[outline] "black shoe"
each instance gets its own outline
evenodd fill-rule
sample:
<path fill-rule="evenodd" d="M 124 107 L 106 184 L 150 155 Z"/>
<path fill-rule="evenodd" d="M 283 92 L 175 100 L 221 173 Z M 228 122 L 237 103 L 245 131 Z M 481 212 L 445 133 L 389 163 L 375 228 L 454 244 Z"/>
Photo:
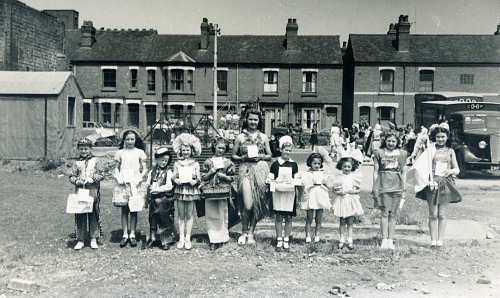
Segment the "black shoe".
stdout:
<path fill-rule="evenodd" d="M 352 251 L 353 249 L 354 251 L 354 247 L 352 243 L 348 243 L 347 246 L 348 250 Z"/>
<path fill-rule="evenodd" d="M 131 238 L 129 239 L 130 243 L 131 248 L 132 247 L 136 247 L 137 245 L 137 240 L 135 238 Z"/>
<path fill-rule="evenodd" d="M 129 241 L 129 239 L 124 237 L 120 242 L 120 247 L 122 248 L 126 246 L 128 241 Z"/>
<path fill-rule="evenodd" d="M 212 243 L 209 244 L 209 249 L 210 251 L 214 251 L 216 248 L 216 244 Z"/>
<path fill-rule="evenodd" d="M 156 241 L 156 240 L 149 239 L 146 243 L 146 248 L 152 248 L 154 245 Z"/>
<path fill-rule="evenodd" d="M 170 249 L 170 247 L 168 243 L 164 244 L 163 244 L 160 246 L 162 250 L 166 250 L 165 251 Z"/>
<path fill-rule="evenodd" d="M 223 247 L 224 243 L 220 243 L 216 244 L 216 245 L 215 249 L 219 249 L 219 248 Z"/>

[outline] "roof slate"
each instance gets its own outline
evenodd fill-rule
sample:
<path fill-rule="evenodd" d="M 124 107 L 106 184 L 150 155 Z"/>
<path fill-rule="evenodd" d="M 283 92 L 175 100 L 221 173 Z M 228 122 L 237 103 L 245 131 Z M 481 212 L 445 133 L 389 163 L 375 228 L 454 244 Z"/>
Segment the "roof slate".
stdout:
<path fill-rule="evenodd" d="M 35 95 L 39 94 L 46 95 L 58 95 L 63 89 L 67 80 L 73 74 L 70 72 L 33 72 L 11 71 L 0 71 L 0 94 L 21 95 Z"/>
<path fill-rule="evenodd" d="M 355 62 L 403 63 L 454 63 L 458 64 L 479 63 L 500 63 L 500 35 L 410 35 L 409 52 L 398 52 L 392 43 L 391 36 L 384 34 L 373 35 L 359 34 L 350 34 L 349 38 L 352 48 Z"/>
<path fill-rule="evenodd" d="M 80 30 L 68 30 L 66 34 L 66 55 L 74 62 L 132 62 L 155 63 L 168 62 L 169 58 L 181 51 L 199 63 L 213 63 L 213 44 L 209 44 L 209 48 L 205 50 L 199 50 L 200 35 L 168 35 L 158 34 L 154 31 L 96 31 L 96 41 L 91 48 L 80 48 Z M 284 36 L 248 35 L 224 35 L 218 38 L 218 63 L 292 64 L 337 65 L 342 65 L 339 36 L 297 36 L 298 50 L 288 52 L 284 46 Z"/>

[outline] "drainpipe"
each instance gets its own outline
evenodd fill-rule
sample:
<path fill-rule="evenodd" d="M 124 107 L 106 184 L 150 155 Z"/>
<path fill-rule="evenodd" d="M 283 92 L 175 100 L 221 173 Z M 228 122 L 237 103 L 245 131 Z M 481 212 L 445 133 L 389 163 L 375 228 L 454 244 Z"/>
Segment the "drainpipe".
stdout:
<path fill-rule="evenodd" d="M 291 92 L 290 86 L 291 80 L 291 67 L 289 63 L 288 71 L 289 69 L 288 78 L 288 101 L 287 122 L 290 123 L 290 112 L 291 100 L 290 96 Z"/>
<path fill-rule="evenodd" d="M 402 122 L 403 127 L 405 127 L 405 102 L 406 84 L 406 65 L 403 64 L 403 99 L 402 120 L 403 124 Z"/>
<path fill-rule="evenodd" d="M 44 160 L 48 159 L 47 158 L 47 152 L 48 134 L 48 122 L 47 124 L 48 118 L 48 100 L 46 96 L 44 99 Z"/>
<path fill-rule="evenodd" d="M 239 98 L 239 66 L 240 65 L 236 64 L 236 111 L 237 115 L 240 115 Z"/>

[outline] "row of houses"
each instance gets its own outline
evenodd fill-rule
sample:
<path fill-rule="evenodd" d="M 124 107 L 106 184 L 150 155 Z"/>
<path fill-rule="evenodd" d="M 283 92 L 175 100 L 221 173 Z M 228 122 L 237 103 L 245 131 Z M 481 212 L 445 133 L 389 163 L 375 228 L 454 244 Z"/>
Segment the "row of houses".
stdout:
<path fill-rule="evenodd" d="M 316 124 L 322 130 L 337 122 L 349 127 L 353 121 L 365 121 L 372 125 L 384 121 L 390 121 L 400 125 L 413 124 L 415 93 L 455 91 L 476 93 L 494 101 L 500 101 L 500 24 L 492 34 L 478 35 L 423 35 L 411 34 L 411 26 L 408 16 L 401 15 L 385 34 L 350 34 L 347 42 L 341 47 L 338 35 L 300 35 L 297 19 L 287 19 L 283 35 L 223 35 L 216 37 L 214 27 L 205 17 L 200 24 L 200 33 L 195 35 L 159 34 L 156 30 L 120 29 L 96 29 L 91 21 L 85 21 L 79 28 L 79 12 L 72 10 L 48 10 L 39 12 L 16 0 L 0 0 L 1 13 L 4 19 L 0 49 L 0 70 L 25 71 L 71 71 L 80 94 L 63 98 L 67 108 L 60 110 L 68 128 L 86 126 L 97 123 L 116 128 L 135 126 L 143 129 L 160 119 L 163 112 L 168 114 L 168 119 L 191 115 L 195 122 L 199 115 L 213 112 L 214 46 L 217 37 L 217 85 L 218 109 L 224 113 L 239 113 L 245 105 L 258 103 L 263 111 L 265 132 L 270 134 L 272 128 L 287 123 L 299 123 L 306 131 Z M 70 124 L 67 119 L 77 119 L 77 124 Z"/>

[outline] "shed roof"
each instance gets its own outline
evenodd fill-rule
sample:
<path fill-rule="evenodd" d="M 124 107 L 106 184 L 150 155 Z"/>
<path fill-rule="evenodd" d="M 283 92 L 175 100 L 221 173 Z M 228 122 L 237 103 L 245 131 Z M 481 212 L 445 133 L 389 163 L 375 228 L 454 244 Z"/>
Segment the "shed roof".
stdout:
<path fill-rule="evenodd" d="M 11 71 L 0 71 L 0 94 L 13 94 L 34 95 L 38 94 L 49 95 L 58 95 L 63 89 L 67 80 L 73 74 L 70 72 L 33 72 Z"/>
<path fill-rule="evenodd" d="M 393 44 L 392 37 L 386 34 L 350 34 L 350 41 L 352 48 L 355 62 L 404 63 L 453 63 L 458 64 L 481 63 L 489 63 L 496 64 L 500 63 L 500 36 L 496 35 L 419 35 L 409 34 L 409 52 L 399 52 Z"/>
<path fill-rule="evenodd" d="M 200 35 L 182 35 L 158 34 L 154 31 L 119 30 L 115 31 L 100 30 L 96 32 L 96 40 L 91 48 L 80 48 L 80 30 L 75 30 L 66 30 L 67 48 L 66 54 L 74 62 L 121 62 L 168 63 L 170 58 L 181 51 L 198 63 L 213 63 L 213 45 L 209 45 L 208 50 L 199 50 Z M 284 45 L 285 37 L 276 35 L 224 35 L 218 38 L 218 63 L 312 64 L 341 65 L 342 60 L 338 35 L 315 36 L 311 35 L 297 35 L 297 50 L 289 51 Z"/>

